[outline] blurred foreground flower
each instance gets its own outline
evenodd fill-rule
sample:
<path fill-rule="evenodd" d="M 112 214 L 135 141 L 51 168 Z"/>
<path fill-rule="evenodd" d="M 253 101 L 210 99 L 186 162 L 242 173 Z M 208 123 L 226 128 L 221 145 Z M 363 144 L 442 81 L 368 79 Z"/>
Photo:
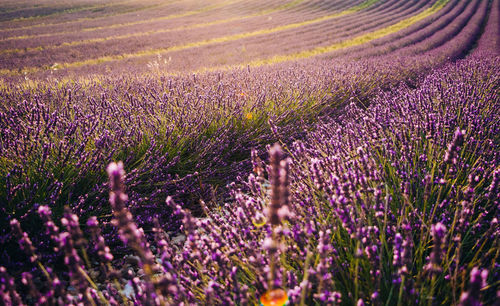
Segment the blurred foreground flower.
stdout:
<path fill-rule="evenodd" d="M 269 265 L 268 286 L 268 291 L 261 296 L 260 301 L 262 305 L 285 305 L 288 300 L 288 296 L 284 290 L 280 288 L 273 289 L 278 286 L 275 285 L 277 265 L 277 253 L 282 248 L 279 235 L 277 231 L 277 227 L 282 225 L 283 220 L 288 216 L 289 195 L 288 164 L 288 160 L 283 158 L 283 153 L 281 148 L 277 143 L 269 150 L 270 158 L 270 180 L 271 188 L 270 203 L 266 211 L 269 223 L 272 229 L 271 236 L 265 239 L 263 247 L 268 251 L 270 259 Z"/>

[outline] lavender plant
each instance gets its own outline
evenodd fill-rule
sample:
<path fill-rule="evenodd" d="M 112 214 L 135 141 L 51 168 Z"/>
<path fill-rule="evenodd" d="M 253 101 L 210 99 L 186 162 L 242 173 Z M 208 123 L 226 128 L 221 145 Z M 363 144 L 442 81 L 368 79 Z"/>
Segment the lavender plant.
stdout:
<path fill-rule="evenodd" d="M 67 211 L 62 222 L 66 230 L 62 232 L 51 220 L 49 208 L 44 206 L 38 210 L 49 234 L 67 264 L 67 273 L 62 273 L 41 264 L 34 272 L 24 273 L 21 282 L 16 283 L 3 267 L 2 295 L 5 301 L 19 301 L 27 296 L 29 301 L 114 303 L 163 304 L 248 304 L 288 299 L 291 304 L 459 304 L 464 305 L 493 304 L 497 298 L 499 233 L 498 228 L 498 136 L 499 97 L 494 88 L 498 86 L 497 57 L 472 57 L 436 70 L 415 89 L 403 85 L 390 92 L 380 92 L 366 109 L 351 103 L 339 117 L 318 125 L 302 140 L 269 147 L 269 166 L 265 167 L 256 151 L 252 154 L 253 173 L 241 184 L 232 184 L 231 200 L 221 204 L 202 204 L 206 214 L 198 219 L 168 196 L 165 206 L 170 208 L 181 222 L 181 237 L 165 233 L 158 222 L 154 227 L 154 237 L 148 238 L 131 216 L 125 184 L 126 178 L 122 163 L 111 163 L 108 168 L 113 223 L 123 244 L 135 256 L 133 260 L 120 260 L 101 235 L 95 218 L 89 219 L 90 241 L 83 237 L 76 216 Z M 34 263 L 40 259 L 34 246 L 17 221 L 11 221 L 23 251 Z M 32 280 L 42 274 L 53 285 L 48 288 L 40 287 Z"/>

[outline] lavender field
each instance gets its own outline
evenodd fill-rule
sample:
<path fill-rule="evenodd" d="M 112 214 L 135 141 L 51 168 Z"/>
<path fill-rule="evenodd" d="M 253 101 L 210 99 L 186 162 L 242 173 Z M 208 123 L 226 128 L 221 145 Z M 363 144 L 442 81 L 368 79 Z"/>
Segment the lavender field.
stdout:
<path fill-rule="evenodd" d="M 482 305 L 500 305 L 500 0 L 16 0 L 0 0 L 0 305 Z"/>

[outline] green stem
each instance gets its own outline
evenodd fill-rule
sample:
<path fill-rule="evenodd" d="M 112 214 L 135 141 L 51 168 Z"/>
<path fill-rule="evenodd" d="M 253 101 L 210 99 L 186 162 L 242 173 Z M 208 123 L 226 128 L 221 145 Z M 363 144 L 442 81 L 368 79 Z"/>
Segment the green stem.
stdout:
<path fill-rule="evenodd" d="M 402 305 L 402 299 L 404 286 L 405 278 L 403 275 L 402 280 L 400 286 L 398 297 L 398 300 L 397 304 L 398 306 Z"/>
<path fill-rule="evenodd" d="M 275 260 L 276 252 L 273 252 L 270 257 L 270 270 L 268 280 L 268 290 L 272 290 L 274 289 L 274 285 L 275 267 Z M 272 239 L 273 243 L 276 242 L 276 235 L 275 226 L 273 226 L 272 229 Z"/>
<path fill-rule="evenodd" d="M 308 273 L 310 263 L 312 256 L 312 254 L 309 250 L 307 253 L 306 260 L 304 266 L 304 274 L 302 283 L 303 283 L 308 280 L 309 276 L 309 271 Z M 307 293 L 307 286 L 304 287 L 306 288 L 302 288 L 300 304 L 298 305 L 303 306 L 304 306 Z"/>
<path fill-rule="evenodd" d="M 359 291 L 358 277 L 359 269 L 359 262 L 360 260 L 358 256 L 357 255 L 355 261 L 354 280 L 354 300 L 355 302 L 358 301 Z M 359 248 L 360 248 L 360 245 L 359 240 L 356 247 L 356 253 Z"/>

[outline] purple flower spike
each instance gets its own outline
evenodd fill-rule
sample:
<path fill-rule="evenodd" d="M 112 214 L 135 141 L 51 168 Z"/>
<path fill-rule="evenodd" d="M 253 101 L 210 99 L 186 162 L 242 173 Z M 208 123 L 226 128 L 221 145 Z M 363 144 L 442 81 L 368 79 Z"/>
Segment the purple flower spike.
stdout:
<path fill-rule="evenodd" d="M 454 137 L 452 141 L 448 146 L 448 148 L 445 154 L 444 161 L 445 163 L 449 163 L 454 165 L 458 164 L 457 163 L 458 154 L 464 141 L 464 136 L 466 132 L 465 130 L 461 130 L 459 127 L 454 133 Z"/>
<path fill-rule="evenodd" d="M 20 224 L 16 219 L 11 219 L 10 224 L 12 231 L 18 240 L 19 245 L 22 250 L 29 256 L 31 262 L 35 262 L 38 258 L 36 254 L 36 249 L 33 245 L 32 242 L 27 233 L 22 230 Z"/>
<path fill-rule="evenodd" d="M 433 237 L 434 242 L 434 246 L 432 251 L 430 255 L 430 260 L 425 269 L 430 272 L 431 276 L 439 273 L 442 271 L 441 264 L 441 260 L 444 255 L 445 250 L 444 246 L 446 231 L 446 227 L 442 223 L 438 223 L 431 226 L 431 234 Z"/>
<path fill-rule="evenodd" d="M 468 291 L 462 293 L 459 305 L 462 306 L 478 306 L 482 305 L 480 299 L 480 295 L 481 289 L 487 286 L 488 270 L 481 270 L 475 266 L 471 271 L 470 276 L 469 287 Z"/>

